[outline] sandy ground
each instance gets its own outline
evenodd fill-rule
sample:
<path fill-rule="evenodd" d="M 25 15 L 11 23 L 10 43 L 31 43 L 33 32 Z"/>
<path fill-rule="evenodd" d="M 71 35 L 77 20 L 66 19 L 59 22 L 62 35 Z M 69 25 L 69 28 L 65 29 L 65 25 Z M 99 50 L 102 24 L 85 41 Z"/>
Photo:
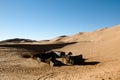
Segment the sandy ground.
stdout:
<path fill-rule="evenodd" d="M 89 53 L 84 54 L 84 57 L 87 59 L 85 63 L 87 63 L 84 65 L 80 65 L 68 66 L 54 67 L 50 67 L 48 64 L 40 62 L 31 58 L 23 58 L 22 59 L 21 54 L 27 53 L 31 53 L 24 49 L 12 48 L 0 47 L 0 80 L 119 80 L 120 78 L 120 60 L 118 56 L 103 56 L 102 54 L 98 55 L 98 54 Z"/>
<path fill-rule="evenodd" d="M 56 42 L 54 43 L 61 42 L 76 42 L 78 43 L 63 45 L 61 47 L 61 44 L 56 46 L 51 45 L 47 46 L 41 46 L 27 45 L 29 46 L 24 45 L 24 48 L 19 47 L 21 48 L 16 47 L 12 48 L 13 47 L 0 47 L 0 80 L 120 80 L 120 36 L 119 38 L 120 32 L 120 25 L 114 27 L 107 29 L 107 28 L 99 30 L 97 30 L 93 32 L 81 33 L 74 35 L 65 37 L 61 37 L 54 39 L 53 39 L 49 42 Z M 84 65 L 65 66 L 57 67 L 51 67 L 47 64 L 33 59 L 31 58 L 25 58 L 21 57 L 21 54 L 28 53 L 34 53 L 34 51 L 27 50 L 30 49 L 36 50 L 35 48 L 36 46 L 37 50 L 41 49 L 42 50 L 50 50 L 65 51 L 66 53 L 71 51 L 72 52 L 75 54 L 82 54 L 83 56 L 86 60 Z"/>

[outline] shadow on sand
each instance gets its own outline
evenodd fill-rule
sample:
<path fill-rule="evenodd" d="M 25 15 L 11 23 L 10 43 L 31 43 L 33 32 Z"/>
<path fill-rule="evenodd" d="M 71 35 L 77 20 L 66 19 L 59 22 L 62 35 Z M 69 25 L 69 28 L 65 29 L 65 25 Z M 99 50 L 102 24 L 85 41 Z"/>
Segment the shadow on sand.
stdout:
<path fill-rule="evenodd" d="M 4 44 L 0 45 L 0 46 L 4 47 L 8 47 L 19 48 L 27 49 L 28 50 L 38 52 L 45 52 L 50 50 L 55 49 L 61 48 L 67 45 L 75 44 L 77 42 L 72 42 L 70 43 L 65 43 L 51 44 Z"/>
<path fill-rule="evenodd" d="M 75 64 L 70 65 L 66 64 L 64 64 L 60 61 L 56 61 L 60 63 L 53 66 L 59 66 L 57 67 L 64 66 L 73 66 L 77 65 L 82 66 L 92 65 L 96 65 L 100 63 L 101 62 L 96 61 L 86 62 L 86 61 Z"/>
<path fill-rule="evenodd" d="M 93 61 L 89 62 L 84 62 L 81 64 L 79 65 L 96 65 L 100 63 L 101 62 L 96 61 Z"/>

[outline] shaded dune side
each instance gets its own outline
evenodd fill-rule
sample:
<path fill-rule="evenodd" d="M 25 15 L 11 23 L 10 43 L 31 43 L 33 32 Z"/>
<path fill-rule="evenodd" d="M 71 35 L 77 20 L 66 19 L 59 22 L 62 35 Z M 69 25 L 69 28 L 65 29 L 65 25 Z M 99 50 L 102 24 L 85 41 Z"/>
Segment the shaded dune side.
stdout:
<path fill-rule="evenodd" d="M 0 46 L 7 47 L 21 48 L 23 48 L 31 51 L 40 52 L 44 52 L 49 51 L 53 49 L 56 49 L 61 48 L 67 45 L 74 44 L 77 42 L 71 42 L 73 43 L 68 43 L 54 44 L 4 44 L 0 45 Z"/>

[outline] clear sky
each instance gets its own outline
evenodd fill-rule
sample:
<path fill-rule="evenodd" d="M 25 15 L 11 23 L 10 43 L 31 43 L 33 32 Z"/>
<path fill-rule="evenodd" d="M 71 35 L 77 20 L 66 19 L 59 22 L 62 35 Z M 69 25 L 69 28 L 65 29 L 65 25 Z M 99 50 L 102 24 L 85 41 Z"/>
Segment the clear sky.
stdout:
<path fill-rule="evenodd" d="M 75 34 L 79 32 L 85 32 L 92 31 L 105 27 L 111 27 L 120 24 L 120 0 L 0 0 L 0 40 L 2 40 L 14 38 L 24 38 L 36 40 L 42 40 L 51 39 L 59 36 L 66 35 L 71 35 Z"/>

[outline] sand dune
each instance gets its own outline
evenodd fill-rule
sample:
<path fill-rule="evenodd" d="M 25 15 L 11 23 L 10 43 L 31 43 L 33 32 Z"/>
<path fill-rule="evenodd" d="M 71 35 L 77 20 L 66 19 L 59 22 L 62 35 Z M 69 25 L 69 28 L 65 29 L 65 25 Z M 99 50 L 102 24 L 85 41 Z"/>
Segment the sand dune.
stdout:
<path fill-rule="evenodd" d="M 18 46 L 17 47 L 12 45 L 10 45 L 6 47 L 1 46 L 0 49 L 0 80 L 120 80 L 120 44 L 120 36 L 119 38 L 120 32 L 120 25 L 115 26 L 110 28 L 105 28 L 91 32 L 81 32 L 77 34 L 69 36 L 63 36 L 55 38 L 54 39 L 36 43 L 22 44 L 14 44 Z M 23 58 L 22 59 L 21 54 L 28 53 L 32 53 L 35 51 L 39 51 L 43 50 L 47 51 L 50 50 L 65 51 L 66 53 L 71 51 L 72 52 L 75 54 L 83 54 L 83 57 L 87 59 L 85 62 L 85 65 L 63 66 L 61 67 L 51 67 L 47 64 L 41 62 L 41 63 L 33 59 L 29 58 Z M 69 42 L 77 42 L 73 44 L 68 44 Z M 66 43 L 67 43 L 67 45 L 65 45 Z M 62 42 L 62 46 L 61 44 Z M 56 45 L 57 43 L 57 47 Z"/>

